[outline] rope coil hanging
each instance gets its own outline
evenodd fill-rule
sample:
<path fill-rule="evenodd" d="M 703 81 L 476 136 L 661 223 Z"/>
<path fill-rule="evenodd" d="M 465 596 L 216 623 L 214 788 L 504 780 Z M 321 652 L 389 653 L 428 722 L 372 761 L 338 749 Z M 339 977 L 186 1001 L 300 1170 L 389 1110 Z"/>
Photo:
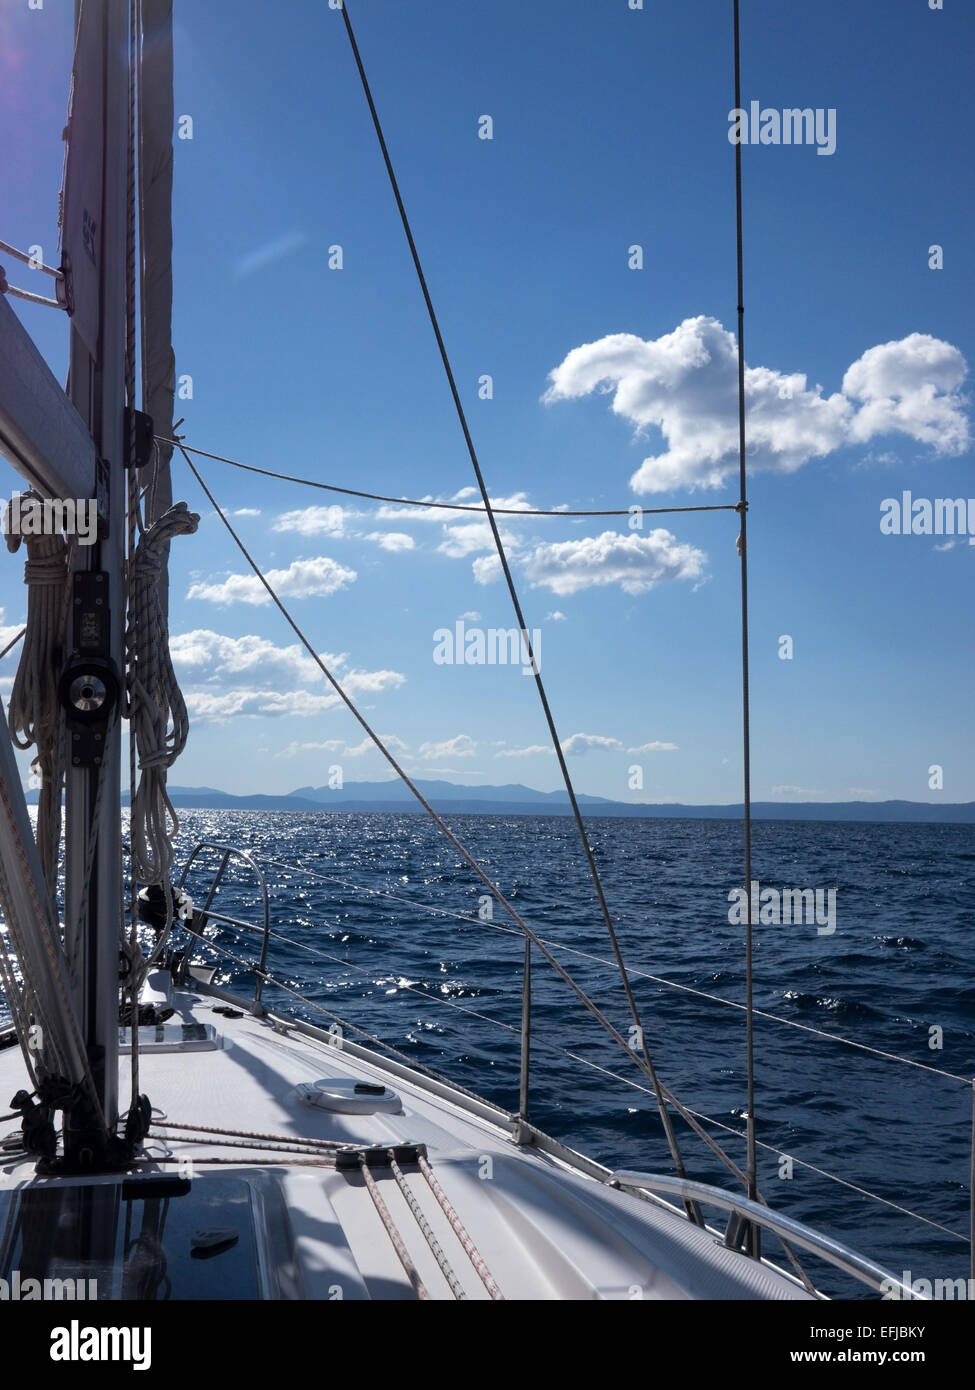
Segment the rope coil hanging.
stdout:
<path fill-rule="evenodd" d="M 8 550 L 15 552 L 23 540 L 27 555 L 23 580 L 28 588 L 28 610 L 24 644 L 9 701 L 8 722 L 14 744 L 22 750 L 37 747 L 32 769 L 40 778 L 37 826 L 37 845 L 45 880 L 51 898 L 56 893 L 61 819 L 61 795 L 64 769 L 62 717 L 58 695 L 58 682 L 63 659 L 73 547 L 62 534 L 23 535 L 22 523 L 29 510 L 42 501 L 36 493 L 28 492 L 8 503 L 4 520 Z M 21 509 L 16 525 L 12 525 L 14 507 Z"/>
<path fill-rule="evenodd" d="M 194 534 L 200 519 L 181 501 L 170 508 L 141 535 L 134 556 L 129 581 L 128 664 L 128 715 L 135 733 L 140 779 L 131 796 L 130 843 L 134 875 L 143 883 L 168 886 L 173 862 L 172 838 L 178 833 L 179 821 L 166 789 L 166 772 L 185 747 L 189 725 L 185 703 L 176 678 L 169 649 L 168 625 L 162 606 L 159 582 L 164 567 L 168 544 L 175 536 Z"/>

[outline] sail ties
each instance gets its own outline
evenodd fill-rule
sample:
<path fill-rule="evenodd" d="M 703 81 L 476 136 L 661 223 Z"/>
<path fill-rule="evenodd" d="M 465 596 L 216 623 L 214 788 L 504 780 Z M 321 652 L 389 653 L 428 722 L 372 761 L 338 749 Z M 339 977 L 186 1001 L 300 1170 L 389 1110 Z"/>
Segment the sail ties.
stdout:
<path fill-rule="evenodd" d="M 135 734 L 140 780 L 131 793 L 130 844 L 134 877 L 141 883 L 168 886 L 173 862 L 172 840 L 180 826 L 166 789 L 166 772 L 185 747 L 189 725 L 185 703 L 174 672 L 169 647 L 169 636 L 160 581 L 164 572 L 169 542 L 176 536 L 195 533 L 200 519 L 181 501 L 170 508 L 143 532 L 133 555 L 130 574 L 127 640 L 128 668 L 128 715 Z"/>

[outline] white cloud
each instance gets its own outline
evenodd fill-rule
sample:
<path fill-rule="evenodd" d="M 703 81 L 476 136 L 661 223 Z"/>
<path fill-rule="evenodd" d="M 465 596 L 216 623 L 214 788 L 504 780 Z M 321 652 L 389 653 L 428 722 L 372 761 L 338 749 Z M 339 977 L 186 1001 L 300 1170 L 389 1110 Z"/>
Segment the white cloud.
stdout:
<path fill-rule="evenodd" d="M 442 528 L 444 538 L 436 549 L 451 558 L 462 558 L 480 551 L 488 551 L 496 548 L 490 525 L 487 521 L 479 521 L 446 525 Z M 507 529 L 499 528 L 503 544 L 508 552 L 518 546 L 518 539 Z"/>
<path fill-rule="evenodd" d="M 624 592 L 634 595 L 647 591 L 659 582 L 701 578 L 706 557 L 704 552 L 688 544 L 678 542 L 671 532 L 658 528 L 645 535 L 607 531 L 598 536 L 538 545 L 520 566 L 533 587 L 545 587 L 559 596 L 570 595 L 591 587 L 618 584 Z M 484 584 L 497 576 L 485 569 L 478 573 L 475 567 L 475 579 Z"/>
<path fill-rule="evenodd" d="M 785 784 L 771 787 L 772 796 L 788 796 L 794 799 L 800 799 L 820 797 L 824 795 L 822 791 L 814 789 L 808 789 L 794 785 Z"/>
<path fill-rule="evenodd" d="M 306 243 L 307 235 L 303 231 L 284 234 L 238 258 L 234 267 L 235 279 L 245 278 L 277 262 L 291 254 Z"/>
<path fill-rule="evenodd" d="M 401 523 L 424 522 L 440 524 L 441 538 L 437 551 L 451 558 L 464 558 L 487 552 L 474 562 L 475 577 L 481 582 L 490 582 L 496 568 L 500 572 L 493 533 L 476 488 L 465 487 L 448 498 L 423 498 L 425 502 L 441 501 L 466 505 L 476 509 L 468 513 L 451 513 L 435 506 L 407 508 L 392 504 L 382 504 L 375 513 L 377 519 L 397 521 Z M 530 512 L 534 505 L 526 492 L 519 491 L 510 495 L 490 498 L 492 507 L 505 512 Z M 507 515 L 500 519 L 499 531 L 507 553 L 513 559 L 518 556 L 522 542 L 512 527 L 519 524 L 519 517 Z M 566 503 L 550 510 L 565 509 Z M 375 534 L 368 539 L 379 539 Z"/>
<path fill-rule="evenodd" d="M 6 613 L 4 608 L 0 606 L 0 652 L 19 634 L 27 619 L 9 626 L 5 622 Z M 8 655 L 8 659 L 12 661 L 18 660 L 15 648 Z"/>
<path fill-rule="evenodd" d="M 477 557 L 472 563 L 472 570 L 475 581 L 480 584 L 488 584 L 494 582 L 501 577 L 503 573 L 498 553 Z"/>
<path fill-rule="evenodd" d="M 479 622 L 481 619 L 481 613 L 475 610 L 468 610 L 460 615 L 460 620 L 463 621 Z"/>
<path fill-rule="evenodd" d="M 323 714 L 343 703 L 336 693 L 319 694 L 303 689 L 281 692 L 271 689 L 254 689 L 244 687 L 221 692 L 204 689 L 194 689 L 184 692 L 187 706 L 192 719 L 222 721 L 236 716 L 293 717 L 307 717 Z M 391 671 L 351 671 L 341 677 L 343 687 L 349 695 L 397 688 L 406 680 L 402 674 Z"/>
<path fill-rule="evenodd" d="M 298 682 L 315 682 L 323 679 L 320 669 L 303 647 L 296 643 L 282 648 L 255 633 L 233 638 L 206 628 L 172 636 L 170 646 L 174 664 L 182 679 L 226 684 L 245 677 L 250 684 L 276 686 Z M 346 655 L 323 652 L 320 656 L 325 665 L 338 672 L 347 661 Z"/>
<path fill-rule="evenodd" d="M 859 461 L 856 467 L 865 468 L 876 466 L 886 468 L 900 466 L 904 463 L 899 456 L 888 450 L 879 452 L 871 449 Z"/>
<path fill-rule="evenodd" d="M 361 670 L 352 670 L 341 675 L 340 682 L 348 694 L 352 695 L 362 693 L 377 693 L 390 688 L 397 688 L 405 682 L 406 677 L 400 673 L 390 670 L 365 671 Z"/>
<path fill-rule="evenodd" d="M 597 391 L 613 394 L 612 410 L 642 430 L 658 428 L 668 446 L 663 454 L 647 457 L 629 480 L 636 493 L 662 492 L 682 487 L 719 487 L 737 470 L 737 353 L 735 337 L 711 316 L 685 319 L 673 332 L 647 342 L 634 334 L 614 334 L 572 350 L 551 373 L 545 402 L 579 398 Z M 748 412 L 748 453 L 751 469 L 788 473 L 846 444 L 861 443 L 896 432 L 933 446 L 938 453 L 959 454 L 969 445 L 969 426 L 959 389 L 968 369 L 959 350 L 926 334 L 915 333 L 902 340 L 871 348 L 845 372 L 842 391 L 825 397 L 820 386 L 809 387 L 805 373 L 786 374 L 764 367 L 746 367 L 745 383 Z"/>
<path fill-rule="evenodd" d="M 561 741 L 562 751 L 568 756 L 580 756 L 593 749 L 622 751 L 623 745 L 620 740 L 615 738 L 579 732 Z"/>
<path fill-rule="evenodd" d="M 292 758 L 301 753 L 319 751 L 337 753 L 346 758 L 360 757 L 370 752 L 379 752 L 371 738 L 366 737 L 360 744 L 351 747 L 345 739 L 334 739 L 317 742 L 301 742 L 294 740 L 274 756 L 280 758 Z M 395 735 L 385 734 L 380 736 L 389 750 L 394 753 L 406 751 L 408 746 Z"/>
<path fill-rule="evenodd" d="M 452 738 L 441 742 L 426 742 L 421 745 L 418 751 L 418 755 L 421 759 L 430 760 L 445 758 L 457 758 L 473 756 L 477 747 L 476 740 L 466 734 L 460 734 Z"/>
<path fill-rule="evenodd" d="M 413 537 L 405 533 L 399 532 L 371 532 L 366 535 L 366 539 L 377 543 L 384 549 L 391 552 L 400 552 L 415 549 L 415 542 Z"/>
<path fill-rule="evenodd" d="M 233 511 L 231 515 L 235 517 L 246 518 L 259 517 L 262 510 L 254 508 L 240 508 Z"/>
<path fill-rule="evenodd" d="M 301 742 L 294 740 L 283 749 L 275 754 L 275 758 L 292 758 L 300 753 L 318 751 L 339 752 L 345 745 L 345 739 L 335 739 L 316 742 Z"/>
<path fill-rule="evenodd" d="M 959 391 L 968 371 L 963 353 L 948 343 L 926 334 L 914 333 L 903 339 L 870 348 L 845 372 L 842 392 L 851 400 L 863 402 L 852 420 L 850 435 L 853 442 L 867 442 L 876 437 L 899 433 L 934 447 L 939 454 L 960 455 L 969 445 L 969 425 Z"/>
<path fill-rule="evenodd" d="M 554 610 L 546 615 L 545 621 L 558 622 L 567 621 L 567 615 L 558 610 Z"/>
<path fill-rule="evenodd" d="M 340 697 L 333 692 L 319 694 L 301 687 L 325 683 L 323 674 L 307 652 L 297 644 L 280 647 L 254 633 L 235 638 L 207 629 L 199 629 L 171 638 L 173 661 L 184 689 L 187 706 L 196 719 L 225 719 L 236 715 L 303 716 L 326 712 L 340 703 Z M 406 679 L 402 673 L 384 669 L 372 671 L 349 667 L 347 654 L 319 654 L 350 696 L 399 688 Z"/>
<path fill-rule="evenodd" d="M 356 746 L 345 746 L 343 757 L 356 757 L 363 756 L 371 752 L 379 752 L 372 739 L 367 736 Z M 381 734 L 380 737 L 385 746 L 393 753 L 401 753 L 408 751 L 408 745 L 397 736 L 389 734 Z"/>
<path fill-rule="evenodd" d="M 398 504 L 380 504 L 375 513 L 377 519 L 405 521 L 416 521 L 445 524 L 453 519 L 443 506 L 405 507 Z M 476 523 L 478 511 L 484 517 L 485 511 L 479 490 L 473 486 L 467 486 L 447 497 L 435 497 L 429 496 L 416 500 L 426 503 L 457 504 L 474 509 L 465 514 Z M 520 491 L 508 497 L 494 497 L 490 499 L 492 508 L 521 511 L 531 509 L 532 505 L 526 492 Z M 458 512 L 456 518 L 466 515 Z"/>
<path fill-rule="evenodd" d="M 539 755 L 549 755 L 554 756 L 554 749 L 549 745 L 532 745 L 520 748 L 506 748 L 494 754 L 494 758 L 502 758 L 523 757 Z"/>
<path fill-rule="evenodd" d="M 418 507 L 384 503 L 377 507 L 375 514 L 376 520 L 394 520 L 402 523 L 409 522 L 425 522 L 442 524 L 448 514 L 442 507 L 436 506 Z M 466 488 L 448 498 L 436 498 L 429 496 L 416 500 L 427 503 L 440 502 L 453 503 L 457 502 L 470 504 L 470 494 L 475 490 Z"/>
<path fill-rule="evenodd" d="M 275 691 L 238 689 L 223 693 L 204 691 L 185 691 L 185 699 L 191 719 L 199 721 L 208 720 L 220 722 L 239 716 L 292 717 L 306 717 L 327 712 L 341 703 L 337 694 L 316 695 L 304 690 L 281 693 Z"/>
<path fill-rule="evenodd" d="M 665 751 L 678 751 L 678 746 L 671 742 L 651 741 L 643 745 L 627 749 L 627 753 L 639 753 Z"/>
<path fill-rule="evenodd" d="M 437 548 L 439 552 L 453 558 L 463 558 L 479 551 L 496 552 L 496 545 L 490 523 L 486 520 L 463 519 L 446 522 L 442 526 L 443 539 Z M 519 537 L 511 530 L 510 523 L 517 523 L 517 519 L 506 515 L 499 524 L 499 530 L 504 547 L 510 558 L 516 555 L 521 543 Z M 527 511 L 532 505 L 526 493 L 518 492 L 508 497 L 491 498 L 492 506 L 499 509 Z"/>
<path fill-rule="evenodd" d="M 422 772 L 426 777 L 434 774 L 445 775 L 454 774 L 466 777 L 485 777 L 485 773 L 468 768 L 459 769 L 447 766 L 443 767 L 433 767 L 413 765 L 407 765 L 407 770 L 415 772 Z"/>
<path fill-rule="evenodd" d="M 357 577 L 356 572 L 324 555 L 307 560 L 296 560 L 285 570 L 269 570 L 266 575 L 268 582 L 279 596 L 296 598 L 329 596 L 355 581 Z M 188 590 L 187 599 L 198 598 L 222 604 L 241 602 L 257 606 L 270 603 L 269 595 L 256 575 L 232 574 L 222 581 L 194 583 Z"/>
<path fill-rule="evenodd" d="M 326 535 L 332 537 L 342 537 L 344 533 L 345 521 L 350 514 L 341 505 L 315 505 L 279 514 L 273 525 L 273 530 L 277 532 L 291 532 L 306 536 Z"/>

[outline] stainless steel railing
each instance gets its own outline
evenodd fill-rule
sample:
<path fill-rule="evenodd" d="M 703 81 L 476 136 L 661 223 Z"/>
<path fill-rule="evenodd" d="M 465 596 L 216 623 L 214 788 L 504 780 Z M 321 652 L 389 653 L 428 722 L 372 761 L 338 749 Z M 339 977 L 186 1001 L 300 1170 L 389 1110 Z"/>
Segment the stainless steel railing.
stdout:
<path fill-rule="evenodd" d="M 270 916 L 268 890 L 265 877 L 259 864 L 248 851 L 216 842 L 200 841 L 194 848 L 188 857 L 178 881 L 177 888 L 183 888 L 188 872 L 199 855 L 206 850 L 218 851 L 222 857 L 209 886 L 203 907 L 194 913 L 192 930 L 201 936 L 209 918 L 219 920 L 224 916 L 210 910 L 231 858 L 238 858 L 244 861 L 255 874 L 261 891 L 263 911 L 263 931 L 260 958 L 255 972 L 255 985 L 254 1002 L 260 1002 L 266 970 L 270 933 Z M 253 929 L 251 924 L 224 918 L 239 927 Z"/>
<path fill-rule="evenodd" d="M 179 880 L 182 886 L 191 867 L 203 850 L 219 852 L 221 859 L 207 891 L 203 906 L 195 916 L 195 930 L 201 934 L 208 920 L 239 930 L 260 933 L 263 938 L 259 965 L 243 959 L 217 942 L 206 940 L 206 947 L 256 975 L 255 1002 L 259 1002 L 264 981 L 293 993 L 267 972 L 268 945 L 272 938 L 315 957 L 320 957 L 354 970 L 361 969 L 350 962 L 308 944 L 271 931 L 267 884 L 262 869 L 250 852 L 210 841 L 201 841 L 191 852 Z M 876 1288 L 886 1279 L 898 1297 L 922 1298 L 878 1266 L 838 1242 L 775 1212 L 764 1206 L 716 1187 L 675 1178 L 624 1171 L 612 1176 L 619 1185 L 650 1192 L 669 1193 L 688 1200 L 720 1206 L 732 1214 L 724 1242 L 735 1249 L 744 1228 L 749 1225 L 760 1226 L 801 1247 L 811 1250 L 851 1276 Z M 242 859 L 254 873 L 260 887 L 263 913 L 262 928 L 233 915 L 214 910 L 212 903 L 232 857 Z M 414 910 L 441 914 L 481 928 L 488 926 L 502 931 L 500 924 L 489 923 L 455 912 L 404 899 L 398 895 L 345 882 L 300 864 L 287 863 L 270 857 L 265 862 L 314 879 L 321 879 L 404 903 Z M 542 1037 L 531 1038 L 531 1046 L 553 1051 L 574 1062 L 640 1091 L 648 1089 L 636 1081 Z M 525 1046 L 524 1009 L 521 1028 L 486 1015 L 412 985 L 404 988 L 442 1006 L 477 1018 L 511 1034 L 513 1043 L 519 1034 L 523 1050 Z M 962 1241 L 967 1241 L 962 1234 L 867 1189 L 856 1188 L 861 1194 L 889 1208 Z M 873 1053 L 877 1050 L 832 1034 L 822 1034 L 833 1042 L 857 1047 Z M 522 1067 L 519 1111 L 520 1119 L 524 1124 L 524 1071 Z M 850 1186 L 845 1180 L 823 1169 L 814 1168 L 820 1176 Z M 731 1133 L 736 1133 L 709 1116 L 692 1111 L 699 1120 L 708 1121 Z M 879 1054 L 891 1061 L 911 1062 L 891 1054 Z M 717 1003 L 731 1002 L 707 996 Z M 383 1047 L 389 1046 L 376 1039 L 371 1040 Z M 651 975 L 659 983 L 670 983 Z M 510 930 L 512 937 L 522 933 Z M 789 1020 L 775 1019 L 783 1024 Z M 819 1030 L 802 1029 L 814 1033 Z"/>
<path fill-rule="evenodd" d="M 860 1255 L 842 1243 L 768 1207 L 709 1184 L 668 1176 L 621 1170 L 612 1174 L 610 1185 L 646 1192 L 666 1194 L 721 1208 L 732 1214 L 723 1243 L 730 1248 L 739 1248 L 740 1231 L 749 1224 L 768 1230 L 788 1243 L 813 1253 L 847 1274 L 885 1294 L 925 1301 L 922 1296 L 880 1266 Z"/>

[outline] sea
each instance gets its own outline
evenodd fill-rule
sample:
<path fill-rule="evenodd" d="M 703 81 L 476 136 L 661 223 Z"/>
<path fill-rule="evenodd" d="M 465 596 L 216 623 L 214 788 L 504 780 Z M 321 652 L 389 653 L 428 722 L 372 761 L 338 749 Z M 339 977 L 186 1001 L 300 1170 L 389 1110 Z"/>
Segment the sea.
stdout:
<path fill-rule="evenodd" d="M 754 927 L 755 1105 L 759 1188 L 768 1204 L 839 1239 L 908 1281 L 968 1279 L 975 1060 L 975 825 L 759 821 L 753 823 L 752 874 L 759 914 Z M 271 910 L 264 1003 L 368 1044 L 373 1040 L 514 1112 L 518 1107 L 525 936 L 434 824 L 422 815 L 184 810 L 176 846 L 180 866 L 199 841 L 249 851 L 265 877 Z M 740 820 L 590 818 L 585 823 L 652 1059 L 660 1079 L 738 1166 L 745 1167 L 746 1059 L 743 890 L 743 834 Z M 674 1171 L 653 1095 L 633 1053 L 612 1038 L 537 947 L 532 947 L 529 1118 L 540 1128 L 611 1168 Z M 571 978 L 633 1049 L 638 1040 L 576 827 L 567 816 L 471 815 L 447 817 L 451 829 Z M 196 956 L 218 967 L 216 983 L 252 995 L 262 942 L 262 896 L 254 869 L 232 858 L 211 908 L 250 926 L 211 923 Z M 674 1120 L 688 1175 L 740 1191 L 741 1184 L 683 1119 Z M 839 1298 L 874 1297 L 864 1286 L 804 1255 L 807 1272 L 822 1291 Z M 211 847 L 194 859 L 186 886 L 200 907 L 222 852 Z M 776 1240 L 768 1236 L 765 1251 L 781 1259 Z"/>
<path fill-rule="evenodd" d="M 955 1280 L 968 1278 L 975 1062 L 975 826 L 759 821 L 753 824 L 752 875 L 760 920 L 754 925 L 755 1105 L 759 1188 L 769 1204 L 846 1242 L 902 1278 Z M 265 1002 L 366 1042 L 370 1037 L 514 1112 L 518 1106 L 525 937 L 434 823 L 419 814 L 181 811 L 179 859 L 201 840 L 248 849 L 263 869 L 272 908 Z M 739 890 L 745 886 L 741 821 L 591 817 L 587 830 L 652 1059 L 661 1080 L 739 1167 L 745 1167 L 746 1059 L 744 933 Z M 671 1159 L 647 1077 L 537 949 L 532 947 L 529 1115 L 535 1125 L 610 1167 L 672 1173 Z M 568 816 L 449 816 L 449 827 L 567 973 L 631 1046 L 639 1043 L 575 824 Z M 213 945 L 204 952 L 229 987 L 252 992 L 261 933 L 212 925 Z M 246 863 L 232 861 L 212 907 L 242 921 L 261 923 L 261 893 Z M 702 1139 L 678 1117 L 674 1123 L 688 1174 L 702 1181 L 742 1188 Z M 837 1297 L 870 1297 L 869 1290 L 810 1257 L 807 1269 L 819 1287 Z M 220 855 L 208 849 L 195 861 L 186 883 L 199 904 Z M 784 890 L 808 890 L 784 911 Z"/>

